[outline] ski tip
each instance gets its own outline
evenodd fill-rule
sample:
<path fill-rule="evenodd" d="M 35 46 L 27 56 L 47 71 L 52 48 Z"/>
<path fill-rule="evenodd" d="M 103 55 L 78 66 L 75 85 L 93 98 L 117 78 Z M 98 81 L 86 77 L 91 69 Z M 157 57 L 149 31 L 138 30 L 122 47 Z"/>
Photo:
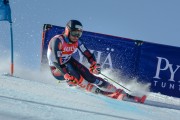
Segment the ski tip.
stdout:
<path fill-rule="evenodd" d="M 147 97 L 145 94 L 144 97 L 143 95 L 139 102 L 142 103 L 144 103 Z"/>
<path fill-rule="evenodd" d="M 134 100 L 139 103 L 142 103 L 142 105 L 145 101 L 147 97 L 148 96 L 144 95 L 141 97 L 135 97 Z"/>

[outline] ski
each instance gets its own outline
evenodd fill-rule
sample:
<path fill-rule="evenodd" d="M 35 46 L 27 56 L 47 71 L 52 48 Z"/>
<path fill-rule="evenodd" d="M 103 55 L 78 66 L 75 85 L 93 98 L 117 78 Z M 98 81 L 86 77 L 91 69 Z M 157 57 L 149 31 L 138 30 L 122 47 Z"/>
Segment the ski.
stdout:
<path fill-rule="evenodd" d="M 111 97 L 110 98 L 119 100 L 128 101 L 139 103 L 142 103 L 142 105 L 145 101 L 147 97 L 146 95 L 141 96 L 143 97 L 133 96 L 123 92 L 123 90 L 119 89 L 117 91 L 113 93 L 109 92 L 101 91 L 101 94 L 107 97 Z"/>

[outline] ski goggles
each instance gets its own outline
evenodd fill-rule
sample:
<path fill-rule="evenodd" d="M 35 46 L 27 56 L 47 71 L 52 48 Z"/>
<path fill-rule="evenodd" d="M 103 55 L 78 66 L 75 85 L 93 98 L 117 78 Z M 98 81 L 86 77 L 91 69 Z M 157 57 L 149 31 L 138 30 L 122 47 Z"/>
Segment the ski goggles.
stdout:
<path fill-rule="evenodd" d="M 76 31 L 78 30 L 74 31 L 71 31 L 70 34 L 71 36 L 80 38 L 82 35 L 82 31 Z"/>

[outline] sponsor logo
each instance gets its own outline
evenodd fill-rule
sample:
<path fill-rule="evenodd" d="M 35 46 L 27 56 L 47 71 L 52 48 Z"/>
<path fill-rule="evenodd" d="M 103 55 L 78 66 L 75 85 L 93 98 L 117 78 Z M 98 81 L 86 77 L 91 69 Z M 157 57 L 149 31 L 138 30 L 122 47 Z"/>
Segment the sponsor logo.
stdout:
<path fill-rule="evenodd" d="M 84 46 L 83 44 L 79 46 L 81 47 L 80 48 L 82 52 L 85 52 L 87 50 Z"/>
<path fill-rule="evenodd" d="M 157 61 L 157 66 L 155 76 L 152 78 L 156 79 L 152 82 L 155 82 L 152 84 L 156 87 L 160 87 L 166 89 L 172 90 L 176 90 L 180 91 L 180 80 L 176 79 L 179 78 L 176 76 L 180 75 L 180 65 L 175 65 L 170 63 L 170 61 L 166 58 L 161 57 L 157 57 L 158 63 Z M 166 74 L 168 73 L 169 77 L 165 78 L 163 78 L 164 76 L 162 75 Z"/>
<path fill-rule="evenodd" d="M 112 61 L 111 52 L 107 53 L 105 53 L 100 51 L 90 50 L 91 53 L 95 54 L 97 63 L 101 63 L 101 67 L 104 68 L 106 68 L 113 69 L 113 65 Z M 84 60 L 86 60 L 84 55 L 78 50 L 79 58 L 80 56 L 79 61 L 81 63 L 83 63 Z M 103 58 L 102 56 L 103 54 Z"/>
<path fill-rule="evenodd" d="M 76 47 L 74 46 L 66 47 L 68 46 L 64 47 L 63 52 L 71 52 L 75 51 Z"/>

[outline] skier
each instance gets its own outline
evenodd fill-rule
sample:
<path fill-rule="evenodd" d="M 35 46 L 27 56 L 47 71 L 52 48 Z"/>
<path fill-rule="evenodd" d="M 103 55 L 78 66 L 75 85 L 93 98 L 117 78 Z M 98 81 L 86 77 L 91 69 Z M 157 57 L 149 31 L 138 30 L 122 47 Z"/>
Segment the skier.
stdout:
<path fill-rule="evenodd" d="M 95 74 L 100 74 L 101 71 L 100 64 L 97 63 L 95 57 L 79 39 L 82 35 L 83 31 L 83 27 L 81 23 L 77 20 L 71 20 L 66 24 L 65 31 L 61 34 L 55 35 L 50 41 L 48 45 L 47 57 L 51 71 L 51 72 L 55 78 L 59 80 L 63 80 L 65 79 L 67 83 L 71 86 L 79 86 L 84 89 L 88 91 L 93 93 L 100 94 L 116 99 L 123 99 L 125 96 L 134 100 L 141 103 L 145 102 L 141 98 L 128 95 L 123 90 L 119 89 L 118 89 L 112 84 L 101 78 L 94 75 Z M 78 48 L 87 59 L 90 64 L 91 64 L 89 69 L 87 68 L 72 57 L 72 55 Z"/>

